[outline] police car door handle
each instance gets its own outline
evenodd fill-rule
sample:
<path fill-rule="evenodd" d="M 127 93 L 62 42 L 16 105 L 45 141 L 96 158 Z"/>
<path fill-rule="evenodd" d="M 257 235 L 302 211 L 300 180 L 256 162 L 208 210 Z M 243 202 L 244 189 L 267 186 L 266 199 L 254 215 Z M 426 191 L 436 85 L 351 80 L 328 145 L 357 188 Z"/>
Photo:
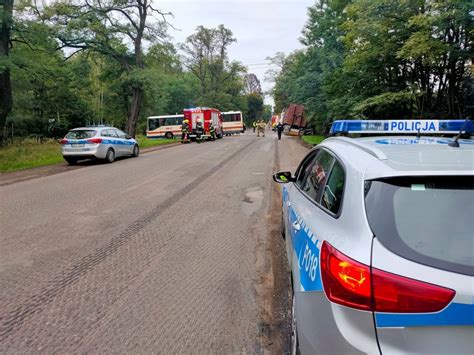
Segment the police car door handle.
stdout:
<path fill-rule="evenodd" d="M 296 221 L 294 221 L 292 225 L 295 230 L 298 231 L 302 228 L 301 227 L 300 224 Z"/>

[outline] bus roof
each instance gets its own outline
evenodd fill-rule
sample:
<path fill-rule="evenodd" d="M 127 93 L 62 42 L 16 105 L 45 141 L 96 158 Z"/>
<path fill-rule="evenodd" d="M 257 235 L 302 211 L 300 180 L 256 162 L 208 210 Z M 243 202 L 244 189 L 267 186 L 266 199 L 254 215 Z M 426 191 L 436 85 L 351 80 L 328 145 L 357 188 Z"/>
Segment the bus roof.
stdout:
<path fill-rule="evenodd" d="M 235 114 L 239 113 L 242 114 L 242 112 L 240 111 L 229 111 L 225 112 L 222 112 L 222 114 Z"/>
<path fill-rule="evenodd" d="M 178 114 L 174 115 L 168 115 L 154 116 L 150 116 L 146 118 L 148 119 L 154 119 L 161 118 L 178 117 L 184 117 L 184 115 L 182 114 Z"/>

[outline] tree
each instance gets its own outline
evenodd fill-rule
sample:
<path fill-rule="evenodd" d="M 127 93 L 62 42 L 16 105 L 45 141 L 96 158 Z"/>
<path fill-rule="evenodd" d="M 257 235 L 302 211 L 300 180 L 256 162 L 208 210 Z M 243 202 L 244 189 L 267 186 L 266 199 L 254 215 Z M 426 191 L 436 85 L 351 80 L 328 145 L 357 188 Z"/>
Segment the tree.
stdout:
<path fill-rule="evenodd" d="M 224 110 L 234 109 L 241 105 L 240 99 L 244 86 L 242 75 L 246 69 L 238 62 L 230 62 L 227 54 L 228 46 L 236 41 L 231 30 L 227 29 L 223 25 L 219 25 L 216 29 L 210 29 L 202 26 L 198 26 L 195 33 L 187 38 L 186 42 L 180 46 L 186 55 L 185 63 L 190 72 L 196 77 L 200 84 L 200 94 L 197 101 L 199 105 L 212 106 Z"/>
<path fill-rule="evenodd" d="M 251 73 L 244 75 L 245 87 L 245 92 L 246 94 L 250 94 L 254 93 L 262 95 L 262 91 L 260 82 L 256 75 L 252 73 Z"/>
<path fill-rule="evenodd" d="M 4 131 L 6 119 L 12 108 L 12 94 L 10 78 L 10 69 L 6 58 L 9 54 L 13 9 L 13 0 L 3 0 L 1 4 L 0 13 L 1 18 L 0 47 L 0 59 L 2 63 L 0 66 L 0 129 L 2 130 L 2 134 L 0 134 L 0 141 L 3 141 L 5 133 Z"/>
<path fill-rule="evenodd" d="M 473 106 L 469 103 L 473 91 L 471 68 L 473 23 L 468 1 L 460 0 L 320 0 L 308 10 L 309 18 L 303 31 L 302 42 L 306 48 L 286 56 L 278 55 L 273 59 L 279 70 L 272 72 L 275 78 L 273 93 L 277 112 L 290 103 L 303 103 L 308 117 L 320 132 L 326 132 L 331 122 L 338 118 L 370 118 L 375 119 L 398 118 L 451 118 L 472 116 Z"/>
<path fill-rule="evenodd" d="M 58 3 L 47 9 L 46 14 L 56 30 L 56 35 L 64 48 L 73 48 L 79 51 L 88 50 L 101 54 L 118 62 L 129 78 L 129 86 L 126 94 L 128 111 L 125 129 L 131 136 L 135 133 L 144 96 L 142 77 L 141 72 L 144 68 L 143 40 L 153 41 L 166 36 L 165 30 L 167 25 L 166 18 L 168 14 L 158 10 L 153 7 L 150 0 L 126 0 L 122 1 L 110 0 L 90 0 L 76 4 L 68 3 Z M 132 51 L 128 50 L 128 44 L 132 45 Z M 160 19 L 153 16 L 155 13 Z"/>
<path fill-rule="evenodd" d="M 246 115 L 248 122 L 251 122 L 262 118 L 262 116 L 264 108 L 263 103 L 263 99 L 261 95 L 254 93 L 247 95 L 247 100 L 248 106 L 247 115 Z"/>

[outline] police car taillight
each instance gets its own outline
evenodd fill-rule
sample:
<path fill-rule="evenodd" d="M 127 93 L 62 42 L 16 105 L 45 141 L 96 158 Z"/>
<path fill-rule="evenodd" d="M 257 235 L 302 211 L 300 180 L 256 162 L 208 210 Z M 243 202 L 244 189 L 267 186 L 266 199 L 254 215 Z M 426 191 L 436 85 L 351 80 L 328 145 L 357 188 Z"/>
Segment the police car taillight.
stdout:
<path fill-rule="evenodd" d="M 87 139 L 88 144 L 89 143 L 96 144 L 100 144 L 102 142 L 102 138 L 90 138 L 92 139 Z"/>
<path fill-rule="evenodd" d="M 368 311 L 398 313 L 415 313 L 436 312 L 441 310 L 449 304 L 455 295 L 455 291 L 450 289 L 393 274 L 367 266 L 352 259 L 340 252 L 324 240 L 321 250 L 321 271 L 322 281 L 326 295 L 330 301 L 349 307 Z"/>
<path fill-rule="evenodd" d="M 321 261 L 321 273 L 322 281 L 326 295 L 330 301 L 349 307 L 364 310 L 372 310 L 371 291 L 371 280 L 369 267 L 350 258 L 340 252 L 324 240 L 321 250 L 320 263 Z"/>
<path fill-rule="evenodd" d="M 62 145 L 69 143 L 68 142 L 68 140 L 66 139 L 62 139 L 58 142 Z"/>
<path fill-rule="evenodd" d="M 389 273 L 373 268 L 372 271 L 372 278 L 374 298 L 374 309 L 378 312 L 405 313 L 414 313 L 437 312 L 446 307 L 451 301 L 455 294 L 454 290 Z"/>

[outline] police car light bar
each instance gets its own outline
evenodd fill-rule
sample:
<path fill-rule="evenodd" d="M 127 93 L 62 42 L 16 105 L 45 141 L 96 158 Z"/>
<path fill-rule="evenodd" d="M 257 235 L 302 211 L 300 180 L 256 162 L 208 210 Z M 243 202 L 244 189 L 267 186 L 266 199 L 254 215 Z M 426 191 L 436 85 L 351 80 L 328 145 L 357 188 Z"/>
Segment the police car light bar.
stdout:
<path fill-rule="evenodd" d="M 464 120 L 337 120 L 333 122 L 330 130 L 330 134 L 345 133 L 345 134 L 354 133 L 367 133 L 374 134 L 379 133 L 394 134 L 392 133 L 401 134 L 457 134 L 460 132 L 469 134 L 474 132 L 474 126 L 471 120 L 468 119 Z"/>

